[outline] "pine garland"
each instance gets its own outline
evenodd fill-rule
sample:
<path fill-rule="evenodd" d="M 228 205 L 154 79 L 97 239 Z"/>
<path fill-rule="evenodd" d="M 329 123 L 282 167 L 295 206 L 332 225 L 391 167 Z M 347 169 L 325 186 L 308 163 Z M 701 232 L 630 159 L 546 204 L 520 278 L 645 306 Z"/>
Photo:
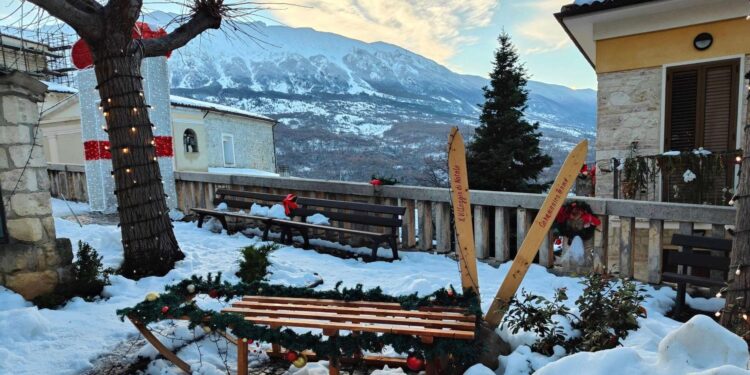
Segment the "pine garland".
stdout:
<path fill-rule="evenodd" d="M 272 328 L 247 322 L 241 314 L 201 310 L 192 298 L 197 294 L 204 294 L 227 301 L 239 296 L 256 296 L 306 298 L 399 303 L 405 310 L 413 310 L 423 307 L 438 306 L 463 307 L 469 314 L 477 316 L 477 322 L 481 322 L 481 310 L 477 296 L 470 289 L 460 295 L 444 288 L 424 297 L 419 297 L 416 293 L 404 296 L 391 296 L 384 293 L 379 287 L 365 291 L 360 283 L 353 288 L 340 288 L 341 282 L 337 283 L 335 289 L 326 291 L 316 291 L 309 288 L 274 285 L 262 282 L 232 284 L 221 280 L 221 272 L 214 277 L 209 273 L 206 278 L 195 276 L 165 288 L 166 292 L 160 295 L 149 294 L 146 299 L 135 306 L 116 311 L 122 321 L 128 316 L 144 324 L 180 317 L 188 320 L 190 329 L 202 325 L 206 331 L 231 330 L 236 337 L 279 344 L 287 349 L 297 351 L 312 350 L 319 356 L 337 358 L 348 357 L 365 352 L 379 352 L 388 344 L 397 352 L 403 354 L 411 353 L 430 359 L 450 354 L 453 360 L 460 365 L 472 365 L 481 351 L 480 342 L 472 341 L 436 338 L 433 343 L 425 346 L 418 337 L 392 334 L 381 334 L 362 332 L 357 335 L 329 337 L 324 340 L 322 335 L 309 333 L 299 334 L 290 329 Z"/>

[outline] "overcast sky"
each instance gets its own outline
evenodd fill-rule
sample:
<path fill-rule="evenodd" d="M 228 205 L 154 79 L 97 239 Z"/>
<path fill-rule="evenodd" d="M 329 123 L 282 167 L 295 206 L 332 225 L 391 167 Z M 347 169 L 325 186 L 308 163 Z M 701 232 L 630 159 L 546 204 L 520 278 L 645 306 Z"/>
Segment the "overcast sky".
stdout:
<path fill-rule="evenodd" d="M 510 34 L 532 79 L 577 88 L 596 88 L 595 72 L 578 51 L 554 18 L 553 13 L 572 0 L 282 0 L 299 6 L 274 5 L 264 15 L 271 19 L 260 19 L 267 23 L 279 23 L 294 27 L 309 27 L 369 42 L 382 41 L 396 44 L 432 59 L 458 72 L 486 76 L 491 69 L 492 55 L 497 45 L 496 37 L 503 29 Z M 0 17 L 19 5 L 21 0 L 0 0 Z M 175 10 L 173 6 L 163 5 L 162 1 L 146 2 L 148 9 Z"/>

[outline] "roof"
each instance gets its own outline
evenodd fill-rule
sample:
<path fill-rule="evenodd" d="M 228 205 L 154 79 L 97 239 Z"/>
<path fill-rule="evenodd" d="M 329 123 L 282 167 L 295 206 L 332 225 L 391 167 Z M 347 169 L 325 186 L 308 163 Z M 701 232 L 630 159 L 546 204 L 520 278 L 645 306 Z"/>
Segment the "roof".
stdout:
<path fill-rule="evenodd" d="M 648 2 L 657 1 L 655 0 L 576 0 L 574 3 L 565 5 L 562 7 L 560 12 L 554 15 L 559 19 L 565 17 L 590 13 L 607 10 Z"/>
<path fill-rule="evenodd" d="M 235 115 L 275 123 L 278 121 L 269 117 L 229 106 L 194 99 L 175 95 L 170 95 L 170 101 L 172 106 L 192 108 L 225 114 Z M 47 90 L 50 92 L 74 94 L 79 92 L 76 88 L 71 87 L 52 82 L 43 81 L 43 83 L 47 85 Z"/>

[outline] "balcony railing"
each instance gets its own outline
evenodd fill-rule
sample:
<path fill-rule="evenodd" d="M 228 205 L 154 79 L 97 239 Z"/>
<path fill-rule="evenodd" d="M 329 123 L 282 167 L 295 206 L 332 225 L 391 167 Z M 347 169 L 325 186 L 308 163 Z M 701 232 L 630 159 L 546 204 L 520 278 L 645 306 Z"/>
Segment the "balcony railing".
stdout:
<path fill-rule="evenodd" d="M 395 185 L 376 188 L 369 184 L 362 183 L 275 177 L 261 177 L 188 172 L 175 172 L 179 209 L 186 212 L 195 207 L 211 207 L 215 189 L 223 188 L 281 194 L 294 193 L 300 196 L 403 206 L 407 208 L 400 237 L 402 248 L 443 253 L 452 252 L 453 240 L 448 189 Z M 622 275 L 654 283 L 660 283 L 664 255 L 672 233 L 703 233 L 709 236 L 726 237 L 725 225 L 734 224 L 736 210 L 732 207 L 596 198 L 580 198 L 588 203 L 603 223 L 594 237 L 591 249 L 585 253 L 591 264 L 617 271 Z M 539 194 L 480 191 L 471 191 L 477 259 L 500 263 L 511 259 L 513 252 L 521 243 L 545 197 Z M 53 196 L 68 190 L 67 197 L 82 197 L 86 189 L 78 185 L 86 181 L 75 168 L 53 165 L 50 169 Z M 552 240 L 551 234 L 546 239 L 536 260 L 545 267 L 553 267 Z"/>

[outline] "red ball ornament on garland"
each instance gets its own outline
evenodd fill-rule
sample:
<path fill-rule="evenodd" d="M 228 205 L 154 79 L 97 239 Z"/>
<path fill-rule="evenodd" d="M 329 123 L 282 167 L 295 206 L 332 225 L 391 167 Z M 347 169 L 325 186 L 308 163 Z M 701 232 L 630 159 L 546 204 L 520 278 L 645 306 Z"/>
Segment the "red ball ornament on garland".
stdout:
<path fill-rule="evenodd" d="M 382 181 L 378 179 L 372 179 L 370 182 L 371 185 L 376 186 L 380 186 L 382 185 Z"/>
<path fill-rule="evenodd" d="M 288 351 L 286 354 L 286 360 L 290 362 L 293 362 L 297 360 L 299 356 L 298 355 L 295 351 Z"/>
<path fill-rule="evenodd" d="M 169 306 L 164 306 L 161 308 L 161 312 L 162 314 L 166 314 L 169 310 Z"/>
<path fill-rule="evenodd" d="M 219 292 L 217 290 L 213 289 L 211 289 L 208 294 L 212 298 L 218 298 L 219 296 Z"/>
<path fill-rule="evenodd" d="M 408 356 L 406 361 L 407 367 L 411 370 L 416 372 L 422 370 L 424 366 L 424 360 L 415 354 L 414 355 L 413 353 Z"/>

